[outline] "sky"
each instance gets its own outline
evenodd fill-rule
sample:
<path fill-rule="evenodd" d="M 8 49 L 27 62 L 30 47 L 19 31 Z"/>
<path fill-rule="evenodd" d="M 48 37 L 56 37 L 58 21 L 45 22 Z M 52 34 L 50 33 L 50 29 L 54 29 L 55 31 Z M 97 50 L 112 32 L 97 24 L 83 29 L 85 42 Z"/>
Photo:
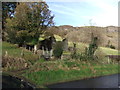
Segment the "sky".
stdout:
<path fill-rule="evenodd" d="M 48 5 L 50 10 L 51 10 L 51 13 L 55 15 L 54 20 L 56 26 L 64 25 L 79 26 L 77 27 L 82 26 L 91 26 L 89 25 L 96 26 L 104 26 L 102 27 L 109 26 L 118 26 L 118 3 L 120 0 L 44 0 L 46 1 Z"/>

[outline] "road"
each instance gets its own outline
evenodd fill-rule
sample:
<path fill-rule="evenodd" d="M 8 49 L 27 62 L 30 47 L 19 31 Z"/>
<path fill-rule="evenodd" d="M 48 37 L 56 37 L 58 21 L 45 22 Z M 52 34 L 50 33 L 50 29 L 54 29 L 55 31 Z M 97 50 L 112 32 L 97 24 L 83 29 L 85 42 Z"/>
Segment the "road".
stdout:
<path fill-rule="evenodd" d="M 2 75 L 2 89 L 11 88 L 12 89 L 13 88 L 17 88 L 15 89 L 20 88 L 26 88 L 31 89 L 35 88 L 35 86 L 28 82 L 16 77 L 14 77 L 10 75 Z"/>
<path fill-rule="evenodd" d="M 47 87 L 52 89 L 53 88 L 118 88 L 119 84 L 120 86 L 120 81 L 118 86 L 118 82 L 120 79 L 118 76 L 120 76 L 120 74 L 115 74 L 113 75 L 105 76 L 94 78 L 92 78 L 84 80 L 80 80 L 68 82 L 55 84 L 51 85 L 48 85 Z"/>

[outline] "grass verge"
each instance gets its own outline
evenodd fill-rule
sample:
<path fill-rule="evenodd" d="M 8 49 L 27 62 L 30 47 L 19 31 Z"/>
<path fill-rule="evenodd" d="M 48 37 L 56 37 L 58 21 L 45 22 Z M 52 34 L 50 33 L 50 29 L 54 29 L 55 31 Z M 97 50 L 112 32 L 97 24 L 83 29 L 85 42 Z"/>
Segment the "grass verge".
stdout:
<path fill-rule="evenodd" d="M 82 79 L 94 77 L 107 75 L 114 74 L 118 73 L 118 66 L 117 62 L 116 64 L 101 64 L 90 62 L 85 62 L 87 63 L 83 62 L 78 63 L 74 62 L 70 62 L 70 61 L 68 62 L 64 61 L 66 62 L 62 63 L 63 68 L 65 65 L 70 69 L 59 68 L 58 67 L 59 67 L 60 63 L 56 68 L 57 68 L 59 69 L 42 70 L 36 71 L 36 70 L 32 72 L 28 71 L 22 75 L 24 76 L 29 79 L 30 79 L 38 85 L 45 85 L 57 83 L 62 82 L 77 80 L 81 80 Z M 50 67 L 47 63 L 46 65 L 48 65 Z M 53 64 L 52 65 L 54 68 Z M 54 64 L 55 66 L 55 63 Z"/>

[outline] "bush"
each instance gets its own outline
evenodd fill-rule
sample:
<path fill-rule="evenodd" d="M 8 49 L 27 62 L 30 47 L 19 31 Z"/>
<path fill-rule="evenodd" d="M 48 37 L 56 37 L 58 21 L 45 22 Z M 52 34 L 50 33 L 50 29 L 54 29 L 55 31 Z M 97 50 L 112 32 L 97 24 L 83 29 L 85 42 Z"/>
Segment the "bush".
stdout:
<path fill-rule="evenodd" d="M 63 47 L 62 42 L 57 42 L 55 46 L 54 45 L 53 54 L 56 58 L 61 58 L 61 57 L 63 53 L 63 49 L 62 45 Z"/>
<path fill-rule="evenodd" d="M 80 58 L 80 54 L 76 53 L 72 53 L 71 56 L 72 59 L 79 59 Z"/>
<path fill-rule="evenodd" d="M 114 47 L 111 43 L 110 45 L 110 40 L 109 40 L 107 45 L 105 46 L 112 49 L 115 49 L 115 45 Z"/>
<path fill-rule="evenodd" d="M 90 43 L 88 48 L 86 48 L 86 49 L 85 53 L 86 51 L 86 56 L 87 56 L 92 60 L 96 59 L 94 56 L 94 54 L 98 47 L 98 37 L 93 37 L 93 33 L 91 39 L 91 43 Z"/>
<path fill-rule="evenodd" d="M 73 59 L 82 60 L 86 60 L 84 61 L 88 60 L 92 60 L 93 58 L 84 53 L 79 53 L 73 54 L 72 52 L 71 57 Z"/>
<path fill-rule="evenodd" d="M 111 45 L 106 45 L 106 47 L 113 49 L 115 49 L 115 46 Z"/>
<path fill-rule="evenodd" d="M 115 49 L 115 46 L 112 45 L 108 46 L 112 49 Z"/>

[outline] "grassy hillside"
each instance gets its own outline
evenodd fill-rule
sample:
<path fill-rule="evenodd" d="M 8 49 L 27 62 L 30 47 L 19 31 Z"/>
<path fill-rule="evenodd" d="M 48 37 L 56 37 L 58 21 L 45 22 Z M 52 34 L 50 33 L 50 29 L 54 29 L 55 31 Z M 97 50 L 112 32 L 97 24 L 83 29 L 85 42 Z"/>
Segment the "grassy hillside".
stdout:
<path fill-rule="evenodd" d="M 101 49 L 105 55 L 118 55 L 118 50 L 105 47 L 99 47 L 100 51 Z M 78 43 L 77 41 L 76 46 L 77 49 L 78 47 L 78 51 L 81 52 L 84 50 L 85 50 L 86 47 L 88 47 L 88 44 L 84 43 Z M 73 42 L 68 42 L 68 46 L 71 47 L 73 47 Z"/>
<path fill-rule="evenodd" d="M 50 29 L 52 33 L 54 33 L 60 35 L 60 36 L 68 38 L 69 42 L 77 42 L 86 43 L 90 43 L 91 35 L 92 32 L 95 36 L 98 36 L 100 40 L 99 44 L 104 47 L 108 44 L 109 40 L 110 42 L 110 44 L 116 47 L 117 50 L 118 48 L 118 27 L 109 27 L 111 26 L 107 27 L 102 27 L 92 26 L 76 27 L 71 26 L 67 25 L 62 26 L 51 27 L 51 29 Z"/>
<path fill-rule="evenodd" d="M 38 55 L 34 54 L 31 52 L 23 48 L 18 48 L 17 45 L 11 44 L 6 42 L 2 42 L 2 53 L 4 57 L 6 50 L 8 54 L 8 56 L 22 58 L 20 57 L 24 58 L 26 60 L 37 60 L 38 59 Z M 23 57 L 21 56 L 21 52 L 24 52 L 24 56 Z"/>
<path fill-rule="evenodd" d="M 2 64 L 3 68 L 4 66 L 3 71 L 15 71 L 13 70 L 17 71 L 15 70 L 20 70 L 28 68 L 33 64 L 35 63 L 39 56 L 35 54 L 34 54 L 31 52 L 23 48 L 18 48 L 16 45 L 5 42 L 3 42 L 2 45 L 2 61 L 3 59 Z M 24 52 L 24 56 L 21 55 L 21 52 Z M 7 51 L 8 54 L 7 55 L 5 54 Z"/>
<path fill-rule="evenodd" d="M 34 54 L 31 52 L 23 48 L 19 48 L 15 45 L 5 42 L 3 42 L 2 45 L 2 54 L 5 55 L 6 50 L 8 52 L 8 56 L 15 57 L 21 58 L 20 57 L 24 58 L 26 60 L 35 61 L 33 60 L 38 60 L 38 58 L 39 56 L 35 54 Z M 99 48 L 104 52 L 105 55 L 118 55 L 118 50 L 108 48 L 102 47 Z M 83 43 L 76 43 L 76 47 L 77 47 L 79 52 L 82 52 L 86 49 L 84 48 L 89 46 L 88 45 Z M 73 43 L 71 42 L 69 42 L 68 45 L 69 47 L 73 47 Z M 24 52 L 24 56 L 22 57 L 21 54 L 22 50 Z M 70 55 L 70 52 L 64 52 L 64 54 L 66 54 Z"/>
<path fill-rule="evenodd" d="M 110 55 L 120 55 L 118 52 L 118 50 L 108 48 L 102 47 L 101 48 L 102 50 L 105 54 Z"/>

